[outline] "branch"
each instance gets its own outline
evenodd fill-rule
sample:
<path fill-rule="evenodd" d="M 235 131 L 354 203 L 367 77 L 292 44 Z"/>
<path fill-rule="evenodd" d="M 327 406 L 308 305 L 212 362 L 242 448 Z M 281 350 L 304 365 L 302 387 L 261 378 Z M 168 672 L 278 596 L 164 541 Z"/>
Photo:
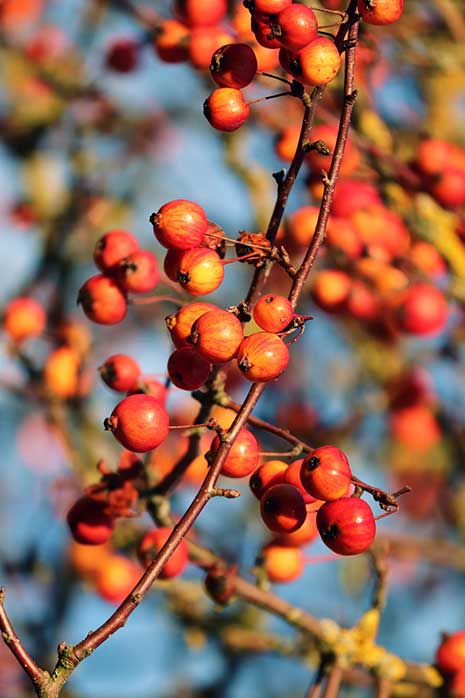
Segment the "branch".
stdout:
<path fill-rule="evenodd" d="M 30 656 L 22 644 L 14 629 L 8 616 L 4 606 L 5 588 L 1 586 L 0 591 L 0 630 L 5 643 L 34 684 L 38 685 L 46 680 L 46 675 Z"/>

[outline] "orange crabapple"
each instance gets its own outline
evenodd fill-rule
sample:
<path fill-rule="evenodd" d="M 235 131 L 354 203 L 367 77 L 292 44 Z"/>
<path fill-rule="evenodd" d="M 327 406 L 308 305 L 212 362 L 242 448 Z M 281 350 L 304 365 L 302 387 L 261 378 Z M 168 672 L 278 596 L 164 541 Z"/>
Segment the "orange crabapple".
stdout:
<path fill-rule="evenodd" d="M 132 389 L 135 385 L 141 373 L 140 365 L 131 356 L 124 354 L 114 354 L 107 358 L 103 364 L 97 369 L 103 382 L 112 389 L 119 392 L 126 392 Z"/>
<path fill-rule="evenodd" d="M 313 450 L 303 459 L 300 470 L 300 475 L 303 487 L 314 499 L 329 501 L 338 499 L 346 495 L 351 482 L 352 473 L 346 456 L 339 448 L 332 446 L 323 446 Z"/>
<path fill-rule="evenodd" d="M 280 28 L 279 41 L 284 47 L 292 51 L 299 51 L 309 44 L 318 37 L 318 23 L 315 15 L 312 9 L 302 4 L 293 3 L 280 12 L 275 20 L 276 26 Z"/>
<path fill-rule="evenodd" d="M 174 9 L 177 17 L 191 27 L 208 26 L 215 25 L 222 21 L 226 14 L 227 10 L 227 0 L 175 0 L 174 5 Z"/>
<path fill-rule="evenodd" d="M 318 498 L 309 493 L 303 483 L 301 475 L 301 470 L 304 459 L 298 459 L 289 465 L 284 474 L 283 478 L 283 482 L 293 485 L 298 488 L 303 497 L 306 504 L 314 503 Z"/>
<path fill-rule="evenodd" d="M 128 293 L 142 293 L 154 290 L 160 280 L 160 276 L 157 259 L 153 253 L 148 250 L 141 249 L 132 253 L 120 261 L 117 266 L 117 280 L 122 289 Z"/>
<path fill-rule="evenodd" d="M 263 521 L 268 528 L 276 533 L 290 533 L 298 529 L 303 525 L 307 514 L 304 500 L 302 495 L 298 488 L 293 485 L 286 483 L 279 483 L 267 489 L 260 500 L 260 511 Z"/>
<path fill-rule="evenodd" d="M 208 361 L 215 364 L 226 363 L 235 357 L 243 339 L 243 331 L 241 322 L 233 313 L 220 309 L 205 312 L 194 322 L 190 336 L 189 341 L 201 356 Z"/>
<path fill-rule="evenodd" d="M 287 232 L 292 242 L 301 247 L 307 247 L 312 239 L 319 215 L 319 207 L 310 205 L 301 207 L 292 213 L 287 220 Z"/>
<path fill-rule="evenodd" d="M 136 380 L 132 388 L 127 391 L 127 395 L 142 394 L 148 395 L 156 399 L 161 404 L 164 406 L 168 397 L 169 390 L 165 383 L 149 375 L 140 375 Z"/>
<path fill-rule="evenodd" d="M 146 568 L 158 554 L 172 533 L 172 529 L 168 527 L 161 527 L 146 532 L 139 543 L 137 552 L 140 563 Z M 186 541 L 183 538 L 163 567 L 159 575 L 159 579 L 171 579 L 180 575 L 184 570 L 188 562 L 188 549 Z"/>
<path fill-rule="evenodd" d="M 112 272 L 116 266 L 121 260 L 139 249 L 139 244 L 135 236 L 129 232 L 124 230 L 117 229 L 107 232 L 96 242 L 93 258 L 96 265 L 101 272 Z"/>
<path fill-rule="evenodd" d="M 289 351 L 287 346 L 280 337 L 276 334 L 268 332 L 258 332 L 250 335 L 241 342 L 237 352 L 237 364 L 242 374 L 251 382 L 262 383 L 268 382 L 276 379 L 284 372 L 287 367 L 289 360 Z"/>
<path fill-rule="evenodd" d="M 259 13 L 267 15 L 273 15 L 277 14 L 281 12 L 287 7 L 291 5 L 292 0 L 254 0 L 254 13 Z"/>
<path fill-rule="evenodd" d="M 188 338 L 192 331 L 192 327 L 197 319 L 207 312 L 218 309 L 214 304 L 199 301 L 187 305 L 183 307 L 175 314 L 170 315 L 165 318 L 165 323 L 170 333 L 172 340 L 177 349 L 185 346 L 189 346 Z"/>
<path fill-rule="evenodd" d="M 221 87 L 240 89 L 251 83 L 256 74 L 258 66 L 256 56 L 253 49 L 248 44 L 242 43 L 231 43 L 222 46 L 216 50 L 211 57 L 210 68 L 210 74 L 214 81 Z"/>
<path fill-rule="evenodd" d="M 296 530 L 289 533 L 279 533 L 273 540 L 273 542 L 278 545 L 288 547 L 302 547 L 314 541 L 318 536 L 318 530 L 316 524 L 316 508 L 315 510 L 307 511 L 305 520 L 301 526 Z M 322 506 L 323 502 L 319 502 L 318 506 Z"/>
<path fill-rule="evenodd" d="M 114 528 L 114 518 L 105 513 L 105 504 L 101 501 L 97 500 L 85 495 L 78 499 L 69 510 L 67 514 L 67 522 L 74 540 L 80 544 L 89 545 L 100 545 L 107 542 L 112 535 Z"/>
<path fill-rule="evenodd" d="M 82 307 L 84 312 L 89 319 L 99 324 L 106 324 L 104 325 L 117 324 L 123 320 L 127 311 L 127 302 L 126 295 L 113 278 L 103 274 L 99 274 L 91 277 L 83 284 L 78 293 L 77 301 Z"/>
<path fill-rule="evenodd" d="M 249 485 L 252 492 L 258 499 L 261 499 L 263 495 L 269 487 L 283 482 L 288 466 L 284 461 L 276 460 L 270 460 L 259 466 L 251 476 L 249 481 Z"/>
<path fill-rule="evenodd" d="M 436 652 L 436 665 L 444 675 L 449 676 L 454 674 L 465 667 L 465 630 L 460 630 L 452 634 L 448 635 L 443 639 Z"/>
<path fill-rule="evenodd" d="M 233 37 L 219 26 L 204 26 L 200 27 L 196 27 L 192 29 L 188 49 L 189 59 L 192 66 L 200 70 L 206 70 L 210 68 L 212 54 L 220 47 L 231 42 Z"/>
<path fill-rule="evenodd" d="M 280 56 L 280 60 L 285 70 L 289 71 L 293 77 L 307 85 L 318 86 L 323 86 L 333 80 L 338 72 L 341 64 L 341 58 L 338 50 L 333 40 L 326 37 L 319 36 L 298 52 L 291 52 L 286 49 L 281 49 Z"/>
<path fill-rule="evenodd" d="M 174 282 L 178 282 L 177 276 L 179 268 L 179 264 L 182 256 L 185 250 L 180 250 L 173 248 L 169 248 L 166 253 L 163 264 L 163 268 L 164 272 L 169 279 Z"/>
<path fill-rule="evenodd" d="M 46 322 L 46 314 L 42 305 L 34 299 L 29 297 L 17 297 L 8 302 L 5 309 L 3 324 L 5 331 L 12 341 L 17 342 L 21 342 L 26 339 L 39 336 L 45 328 Z"/>
<path fill-rule="evenodd" d="M 184 251 L 179 258 L 177 270 L 176 279 L 184 289 L 194 296 L 206 295 L 216 290 L 222 283 L 224 276 L 224 269 L 221 258 L 216 252 L 207 248 L 197 248 Z"/>
<path fill-rule="evenodd" d="M 151 214 L 150 221 L 153 226 L 153 232 L 160 244 L 169 249 L 186 250 L 198 247 L 203 242 L 208 223 L 206 215 L 202 207 L 193 201 L 182 199 L 176 199 L 166 203 L 155 213 Z"/>
<path fill-rule="evenodd" d="M 275 36 L 270 22 L 270 18 L 254 11 L 251 17 L 251 27 L 257 43 L 263 47 L 270 49 L 279 49 L 282 45 L 278 37 Z"/>
<path fill-rule="evenodd" d="M 188 44 L 190 33 L 185 24 L 174 19 L 165 19 L 158 25 L 154 35 L 154 48 L 160 59 L 167 63 L 179 63 L 187 61 L 188 57 Z"/>
<path fill-rule="evenodd" d="M 363 20 L 370 24 L 377 25 L 386 25 L 394 22 L 398 20 L 402 14 L 404 2 L 404 0 L 376 0 L 376 3 L 371 0 L 358 0 L 357 6 L 360 14 Z"/>
<path fill-rule="evenodd" d="M 317 528 L 324 543 L 334 552 L 341 555 L 355 555 L 366 551 L 371 545 L 376 535 L 376 523 L 371 508 L 364 500 L 354 497 L 341 497 L 343 498 L 325 502 L 318 510 L 316 518 Z"/>
<path fill-rule="evenodd" d="M 62 346 L 53 350 L 48 356 L 44 365 L 43 377 L 45 389 L 48 395 L 59 399 L 66 400 L 75 397 L 79 394 L 80 384 L 80 376 L 81 358 L 78 352 L 74 348 L 67 346 Z"/>
<path fill-rule="evenodd" d="M 94 578 L 95 589 L 100 596 L 108 602 L 114 604 L 119 604 L 128 596 L 139 580 L 142 574 L 142 570 L 136 563 L 122 555 L 112 554 L 106 557 L 102 565 L 96 572 Z"/>
<path fill-rule="evenodd" d="M 335 269 L 320 270 L 315 277 L 311 293 L 313 299 L 318 306 L 327 312 L 338 312 L 343 309 L 349 295 L 351 288 L 351 279 L 347 273 L 341 270 Z"/>
<path fill-rule="evenodd" d="M 105 419 L 104 424 L 106 430 L 110 430 L 118 441 L 126 448 L 137 453 L 142 453 L 153 449 L 160 445 L 168 435 L 169 425 L 169 417 L 167 412 L 156 398 L 143 394 L 135 394 L 126 397 L 117 404 L 109 418 Z"/>
<path fill-rule="evenodd" d="M 253 309 L 253 317 L 258 326 L 267 332 L 276 333 L 280 332 L 288 326 L 294 317 L 294 310 L 292 305 L 288 299 L 283 296 L 270 293 L 264 295 L 258 300 Z"/>
<path fill-rule="evenodd" d="M 213 91 L 205 101 L 203 107 L 203 112 L 212 127 L 220 131 L 227 132 L 231 132 L 237 130 L 247 121 L 250 111 L 249 105 L 245 100 L 241 91 L 234 88 L 221 87 Z"/>
<path fill-rule="evenodd" d="M 293 547 L 283 546 L 275 543 L 271 543 L 262 550 L 260 556 L 264 569 L 270 582 L 275 583 L 288 583 L 296 580 L 302 575 L 305 565 L 303 552 L 297 547 Z"/>
<path fill-rule="evenodd" d="M 233 478 L 241 478 L 249 475 L 254 471 L 258 464 L 259 458 L 259 445 L 257 440 L 253 433 L 243 427 L 229 450 L 221 470 L 222 475 Z M 220 437 L 216 435 L 211 444 L 210 450 L 211 454 L 215 455 L 220 447 Z"/>
<path fill-rule="evenodd" d="M 193 391 L 198 389 L 204 384 L 208 377 L 212 368 L 212 364 L 204 358 L 193 347 L 183 347 L 174 351 L 169 357 L 167 367 L 168 374 L 173 384 L 177 387 L 183 390 Z"/>
<path fill-rule="evenodd" d="M 436 334 L 445 328 L 448 318 L 448 304 L 442 291 L 431 284 L 418 282 L 405 291 L 399 299 L 397 310 L 397 318 L 400 329 L 410 334 L 423 336 Z"/>

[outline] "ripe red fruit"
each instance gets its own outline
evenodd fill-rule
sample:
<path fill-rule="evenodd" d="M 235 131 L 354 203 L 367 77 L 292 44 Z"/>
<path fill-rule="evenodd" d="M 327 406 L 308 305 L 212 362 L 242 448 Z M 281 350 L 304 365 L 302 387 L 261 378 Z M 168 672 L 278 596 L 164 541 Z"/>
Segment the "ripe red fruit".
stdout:
<path fill-rule="evenodd" d="M 301 481 L 304 487 L 314 499 L 329 501 L 339 499 L 346 494 L 351 481 L 351 469 L 347 458 L 341 450 L 333 446 L 323 446 L 313 450 L 303 461 L 300 470 Z"/>
<path fill-rule="evenodd" d="M 333 80 L 339 70 L 341 62 L 341 58 L 338 50 L 333 40 L 320 36 L 313 41 L 299 52 L 290 56 L 290 62 L 291 74 L 305 84 L 316 86 L 323 86 Z"/>
<path fill-rule="evenodd" d="M 260 466 L 257 469 L 251 476 L 249 483 L 250 488 L 253 494 L 260 500 L 268 488 L 276 484 L 282 483 L 288 466 L 285 462 L 277 460 L 272 460 L 264 463 Z"/>
<path fill-rule="evenodd" d="M 177 282 L 177 275 L 179 268 L 179 263 L 184 251 L 173 248 L 167 250 L 164 260 L 163 266 L 164 272 L 169 279 L 174 282 Z"/>
<path fill-rule="evenodd" d="M 291 241 L 297 245 L 303 247 L 307 247 L 312 240 L 319 214 L 319 207 L 313 206 L 302 206 L 291 214 L 287 222 L 288 233 Z"/>
<path fill-rule="evenodd" d="M 107 542 L 113 533 L 114 525 L 114 519 L 104 512 L 105 504 L 88 496 L 83 496 L 74 503 L 67 515 L 67 522 L 74 540 L 81 544 L 90 545 L 98 545 Z"/>
<path fill-rule="evenodd" d="M 229 451 L 221 470 L 222 475 L 233 478 L 240 478 L 249 475 L 254 471 L 258 464 L 259 458 L 259 445 L 257 440 L 253 433 L 243 427 L 239 433 Z M 211 453 L 215 454 L 218 450 L 220 446 L 220 439 L 216 435 L 212 442 L 210 449 Z"/>
<path fill-rule="evenodd" d="M 348 179 L 338 181 L 334 194 L 332 209 L 332 215 L 340 217 L 348 217 L 360 209 L 373 205 L 381 205 L 382 203 L 379 193 L 375 186 L 369 182 L 361 180 Z"/>
<path fill-rule="evenodd" d="M 296 487 L 297 487 L 302 495 L 306 504 L 317 501 L 317 498 L 309 493 L 304 486 L 301 476 L 301 472 L 302 464 L 304 459 L 298 459 L 289 465 L 284 475 L 283 481 Z"/>
<path fill-rule="evenodd" d="M 188 338 L 191 333 L 193 325 L 197 319 L 207 312 L 213 310 L 217 310 L 216 306 L 210 303 L 198 301 L 190 304 L 183 307 L 175 314 L 167 316 L 164 320 L 169 331 L 173 342 L 177 348 L 189 346 Z"/>
<path fill-rule="evenodd" d="M 214 81 L 221 87 L 240 89 L 251 83 L 257 71 L 257 59 L 253 50 L 249 45 L 242 43 L 230 43 L 217 49 L 211 58 L 210 67 L 210 72 Z"/>
<path fill-rule="evenodd" d="M 199 27 L 192 30 L 189 43 L 189 58 L 192 66 L 200 70 L 205 70 L 209 68 L 211 63 L 212 55 L 217 49 L 223 45 L 228 43 L 232 40 L 232 36 L 226 32 L 220 26 L 210 26 L 206 27 Z"/>
<path fill-rule="evenodd" d="M 273 542 L 280 546 L 297 547 L 306 545 L 316 539 L 318 535 L 318 530 L 316 524 L 316 510 L 312 511 L 307 511 L 306 518 L 302 526 L 295 531 L 288 533 L 282 533 L 274 538 Z"/>
<path fill-rule="evenodd" d="M 113 230 L 103 235 L 97 242 L 94 251 L 94 261 L 97 267 L 103 272 L 110 272 L 114 270 L 116 264 L 124 258 L 139 249 L 139 244 L 136 238 L 130 233 L 124 230 Z"/>
<path fill-rule="evenodd" d="M 376 532 L 376 523 L 370 507 L 365 501 L 358 498 L 344 497 L 333 501 L 325 502 L 317 512 L 316 524 L 323 541 L 331 550 L 341 555 L 353 555 L 361 553 L 367 550 L 373 542 Z"/>
<path fill-rule="evenodd" d="M 128 596 L 139 580 L 142 573 L 138 565 L 129 559 L 121 555 L 107 555 L 104 562 L 98 569 L 95 575 L 94 580 L 96 591 L 101 597 L 110 603 L 115 604 L 119 604 Z"/>
<path fill-rule="evenodd" d="M 196 248 L 187 250 L 179 257 L 176 279 L 184 289 L 194 296 L 206 295 L 216 290 L 222 283 L 224 276 L 224 268 L 221 259 L 217 253 L 207 248 Z"/>
<path fill-rule="evenodd" d="M 327 312 L 337 312 L 344 308 L 345 303 L 351 290 L 351 280 L 348 274 L 344 271 L 333 269 L 321 270 L 316 276 L 311 292 L 313 299 L 318 306 Z"/>
<path fill-rule="evenodd" d="M 203 208 L 194 202 L 182 199 L 177 199 L 166 203 L 156 213 L 152 214 L 150 221 L 153 226 L 153 231 L 158 241 L 166 248 L 174 248 L 178 250 L 187 250 L 199 246 L 204 240 L 204 236 L 208 226 L 207 218 Z"/>
<path fill-rule="evenodd" d="M 242 373 L 248 380 L 259 383 L 268 382 L 279 377 L 287 367 L 289 360 L 289 352 L 287 346 L 279 336 L 275 334 L 267 332 L 257 332 L 244 339 L 239 348 L 237 354 L 237 360 L 238 366 Z"/>
<path fill-rule="evenodd" d="M 139 544 L 138 549 L 138 557 L 142 565 L 147 567 L 157 555 L 168 539 L 172 532 L 172 529 L 167 527 L 160 527 L 160 528 L 149 531 L 144 535 Z M 188 562 L 188 550 L 186 541 L 183 539 L 166 562 L 159 575 L 159 579 L 170 579 L 180 575 L 184 570 Z"/>
<path fill-rule="evenodd" d="M 225 132 L 231 132 L 240 128 L 248 118 L 250 111 L 249 105 L 244 99 L 242 92 L 239 89 L 223 87 L 213 91 L 205 101 L 203 107 L 203 113 L 213 128 Z"/>
<path fill-rule="evenodd" d="M 19 297 L 11 300 L 7 305 L 5 309 L 4 322 L 4 330 L 14 342 L 20 342 L 28 338 L 40 335 L 44 329 L 46 324 L 46 314 L 44 309 L 41 304 L 34 299 L 27 297 Z"/>
<path fill-rule="evenodd" d="M 118 264 L 118 270 L 117 279 L 119 284 L 126 292 L 139 293 L 148 292 L 154 290 L 160 280 L 160 276 L 157 259 L 153 253 L 147 250 L 137 250 L 121 260 Z"/>
<path fill-rule="evenodd" d="M 289 533 L 295 531 L 303 525 L 307 515 L 304 499 L 298 488 L 290 484 L 284 483 L 279 483 L 267 489 L 260 501 L 260 510 L 262 518 L 266 526 L 275 533 Z"/>
<path fill-rule="evenodd" d="M 106 66 L 112 70 L 122 73 L 127 73 L 131 72 L 137 67 L 139 56 L 139 44 L 135 40 L 128 38 L 115 40 L 109 47 L 105 59 Z"/>
<path fill-rule="evenodd" d="M 105 429 L 112 431 L 116 439 L 127 449 L 139 453 L 146 452 L 156 447 L 164 441 L 168 434 L 169 426 L 169 417 L 167 412 L 158 400 L 148 395 L 142 394 L 134 394 L 125 398 L 116 405 L 110 417 L 104 421 Z"/>
<path fill-rule="evenodd" d="M 440 174 L 430 187 L 430 191 L 432 195 L 440 204 L 446 208 L 454 209 L 465 204 L 465 171 L 455 168 L 450 167 Z"/>
<path fill-rule="evenodd" d="M 270 49 L 276 49 L 280 48 L 282 44 L 280 43 L 279 38 L 274 35 L 273 28 L 271 24 L 271 18 L 260 14 L 261 13 L 254 12 L 251 17 L 251 27 L 257 42 L 262 47 Z"/>
<path fill-rule="evenodd" d="M 326 243 L 336 257 L 345 261 L 359 258 L 363 252 L 363 243 L 360 234 L 351 222 L 352 221 L 342 218 L 330 217 L 328 221 Z"/>
<path fill-rule="evenodd" d="M 363 20 L 370 24 L 377 25 L 385 25 L 394 22 L 400 18 L 403 10 L 404 0 L 376 0 L 376 2 L 372 2 L 372 0 L 358 0 L 358 8 Z"/>
<path fill-rule="evenodd" d="M 402 295 L 397 314 L 400 327 L 403 331 L 417 335 L 429 335 L 434 334 L 443 330 L 447 322 L 448 314 L 448 307 L 447 302 L 441 290 L 427 283 L 417 283 L 412 286 Z"/>
<path fill-rule="evenodd" d="M 267 14 L 278 14 L 291 4 L 293 0 L 254 0 L 254 12 L 258 13 Z"/>
<path fill-rule="evenodd" d="M 300 4 L 291 4 L 279 13 L 276 19 L 276 25 L 280 27 L 281 33 L 279 39 L 282 45 L 286 48 L 292 51 L 299 51 L 316 39 L 318 35 L 318 23 L 315 14 L 310 8 Z"/>
<path fill-rule="evenodd" d="M 132 389 L 136 383 L 141 371 L 139 364 L 131 357 L 125 354 L 116 354 L 109 357 L 98 369 L 101 377 L 107 386 L 116 391 L 125 392 Z"/>
<path fill-rule="evenodd" d="M 158 26 L 154 38 L 154 47 L 156 52 L 161 60 L 168 63 L 178 63 L 186 61 L 188 57 L 188 52 L 189 30 L 184 24 L 174 19 L 164 19 Z"/>
<path fill-rule="evenodd" d="M 236 316 L 225 310 L 218 309 L 209 311 L 201 315 L 194 323 L 189 340 L 200 354 L 208 361 L 215 364 L 225 363 L 231 360 L 237 353 L 240 345 L 243 339 L 243 331 L 241 323 Z"/>
<path fill-rule="evenodd" d="M 302 574 L 304 570 L 304 556 L 301 550 L 297 547 L 287 547 L 272 543 L 263 549 L 261 555 L 262 563 L 270 582 L 277 583 L 286 583 L 291 582 L 299 578 Z"/>
<path fill-rule="evenodd" d="M 389 425 L 393 436 L 411 451 L 422 452 L 427 451 L 435 446 L 441 439 L 441 427 L 430 406 L 423 404 L 414 404 L 396 408 L 391 413 L 389 419 Z"/>
<path fill-rule="evenodd" d="M 205 382 L 210 374 L 211 364 L 204 358 L 192 347 L 184 347 L 174 351 L 169 357 L 167 367 L 168 374 L 173 384 L 177 387 L 183 390 L 193 391 L 201 387 Z"/>
<path fill-rule="evenodd" d="M 439 646 L 436 653 L 436 665 L 443 674 L 450 675 L 464 668 L 465 664 L 465 630 L 460 630 L 446 637 Z"/>
<path fill-rule="evenodd" d="M 85 282 L 78 292 L 77 302 L 82 305 L 83 311 L 90 320 L 100 324 L 116 324 L 123 320 L 127 311 L 127 304 L 126 295 L 116 282 L 108 276 L 101 274 L 93 276 Z"/>
<path fill-rule="evenodd" d="M 168 395 L 168 389 L 164 383 L 150 376 L 140 376 L 133 387 L 128 391 L 127 395 L 140 394 L 149 395 L 157 400 L 160 404 L 165 405 Z"/>
<path fill-rule="evenodd" d="M 465 666 L 464 664 L 462 668 L 454 674 L 448 684 L 448 694 L 453 698 L 465 698 Z"/>
<path fill-rule="evenodd" d="M 255 305 L 253 311 L 253 318 L 260 328 L 267 332 L 274 333 L 281 332 L 292 320 L 294 316 L 294 310 L 289 300 L 283 296 L 273 294 L 269 293 L 261 297 Z"/>
<path fill-rule="evenodd" d="M 227 11 L 227 0 L 175 0 L 174 6 L 175 12 L 182 21 L 191 26 L 209 26 L 217 24 L 223 19 Z"/>

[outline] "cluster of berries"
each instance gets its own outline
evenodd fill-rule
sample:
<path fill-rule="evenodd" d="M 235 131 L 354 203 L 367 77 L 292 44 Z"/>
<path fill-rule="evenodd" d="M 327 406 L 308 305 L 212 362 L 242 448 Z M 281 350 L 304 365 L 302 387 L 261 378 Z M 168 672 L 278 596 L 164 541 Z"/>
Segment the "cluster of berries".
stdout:
<path fill-rule="evenodd" d="M 141 249 L 137 240 L 131 233 L 124 230 L 112 230 L 101 237 L 97 242 L 94 253 L 94 261 L 101 273 L 93 276 L 86 281 L 79 291 L 78 300 L 88 318 L 100 324 L 116 324 L 123 320 L 127 311 L 127 293 L 139 294 L 154 290 L 159 283 L 160 277 L 157 260 L 154 254 L 148 250 Z"/>

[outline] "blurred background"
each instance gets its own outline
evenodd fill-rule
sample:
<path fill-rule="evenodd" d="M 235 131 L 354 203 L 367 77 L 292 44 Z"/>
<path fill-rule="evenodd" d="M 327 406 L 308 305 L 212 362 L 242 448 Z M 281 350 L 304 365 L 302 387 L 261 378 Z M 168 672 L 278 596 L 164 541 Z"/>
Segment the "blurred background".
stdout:
<path fill-rule="evenodd" d="M 7 588 L 6 607 L 27 648 L 42 666 L 52 667 L 58 641 L 77 642 L 116 608 L 110 592 L 97 588 L 91 562 L 71 539 L 65 515 L 84 489 L 100 479 L 95 466 L 101 458 L 114 470 L 122 449 L 101 424 L 121 397 L 104 385 L 96 370 L 111 353 L 128 353 L 138 361 L 144 374 L 164 382 L 172 345 L 163 320 L 187 297 L 162 275 L 154 295 L 172 297 L 152 304 L 130 303 L 125 321 L 110 327 L 91 323 L 75 303 L 80 286 L 96 272 L 92 257 L 96 241 L 110 229 L 127 229 L 163 263 L 164 251 L 154 237 L 148 216 L 172 199 L 192 199 L 233 239 L 240 230 L 264 231 L 273 207 L 276 184 L 270 174 L 288 166 L 303 107 L 291 97 L 256 104 L 245 127 L 227 136 L 213 130 L 202 114 L 202 103 L 215 86 L 207 71 L 212 51 L 228 40 L 254 42 L 240 3 L 230 2 L 229 13 L 207 38 L 189 27 L 173 62 L 160 43 L 173 12 L 170 2 L 102 0 L 0 0 L 0 247 L 1 251 L 0 300 L 4 319 L 12 299 L 33 298 L 46 313 L 46 325 L 38 336 L 17 337 L 5 321 L 0 336 L 0 578 Z M 356 86 L 360 93 L 327 241 L 297 310 L 314 318 L 292 348 L 290 369 L 267 389 L 254 414 L 284 427 L 312 445 L 334 444 L 346 451 L 356 476 L 390 492 L 409 484 L 414 492 L 401 498 L 401 512 L 379 522 L 378 539 L 388 559 L 388 593 L 378 641 L 390 651 L 411 660 L 432 663 L 441 632 L 457 630 L 465 625 L 465 482 L 463 460 L 465 445 L 465 215 L 465 12 L 455 0 L 410 0 L 400 21 L 387 27 L 363 25 L 357 60 Z M 295 632 L 279 619 L 237 601 L 222 610 L 204 594 L 202 572 L 190 564 L 181 578 L 157 584 L 126 626 L 77 668 L 63 694 L 71 698 L 303 697 L 314 670 L 295 648 Z M 317 616 L 350 626 L 370 607 L 374 578 L 367 556 L 319 560 L 329 550 L 318 539 L 304 548 L 308 561 L 297 581 L 271 585 L 277 594 Z M 212 500 L 196 523 L 196 537 L 251 579 L 261 547 L 269 538 L 246 480 L 223 482 L 242 491 L 239 500 Z M 279 239 L 297 264 L 311 238 L 321 194 L 321 162 L 309 158 L 291 196 Z M 225 308 L 244 299 L 254 270 L 247 263 L 226 265 L 224 284 L 206 299 Z M 135 544 L 152 524 L 147 514 L 118 522 L 109 551 L 136 563 Z M 0 644 L 0 696 L 12 698 L 34 695 L 6 647 Z M 342 79 L 340 74 L 327 90 L 316 119 L 319 137 L 329 142 L 337 127 Z M 181 454 L 186 441 L 178 435 L 148 457 L 154 476 L 167 474 Z M 173 423 L 187 424 L 195 417 L 197 403 L 186 392 L 171 387 L 167 404 Z M 282 638 L 281 652 L 241 647 L 233 631 L 251 628 Z M 205 463 L 185 477 L 170 500 L 174 515 L 182 514 L 198 488 Z M 438 290 L 424 301 L 426 320 L 408 322 L 409 293 L 421 285 Z M 278 91 L 273 80 L 260 75 L 245 91 L 250 100 Z M 257 48 L 260 71 L 281 74 L 276 50 Z M 231 367 L 227 383 L 231 398 L 240 403 L 249 384 Z M 255 429 L 263 451 L 287 451 L 287 444 Z M 287 295 L 290 281 L 281 270 L 272 274 L 267 289 Z M 340 16 L 318 13 L 319 24 L 335 34 Z M 364 688 L 344 687 L 341 696 L 363 695 Z M 322 0 L 316 7 L 338 9 L 343 3 Z"/>

